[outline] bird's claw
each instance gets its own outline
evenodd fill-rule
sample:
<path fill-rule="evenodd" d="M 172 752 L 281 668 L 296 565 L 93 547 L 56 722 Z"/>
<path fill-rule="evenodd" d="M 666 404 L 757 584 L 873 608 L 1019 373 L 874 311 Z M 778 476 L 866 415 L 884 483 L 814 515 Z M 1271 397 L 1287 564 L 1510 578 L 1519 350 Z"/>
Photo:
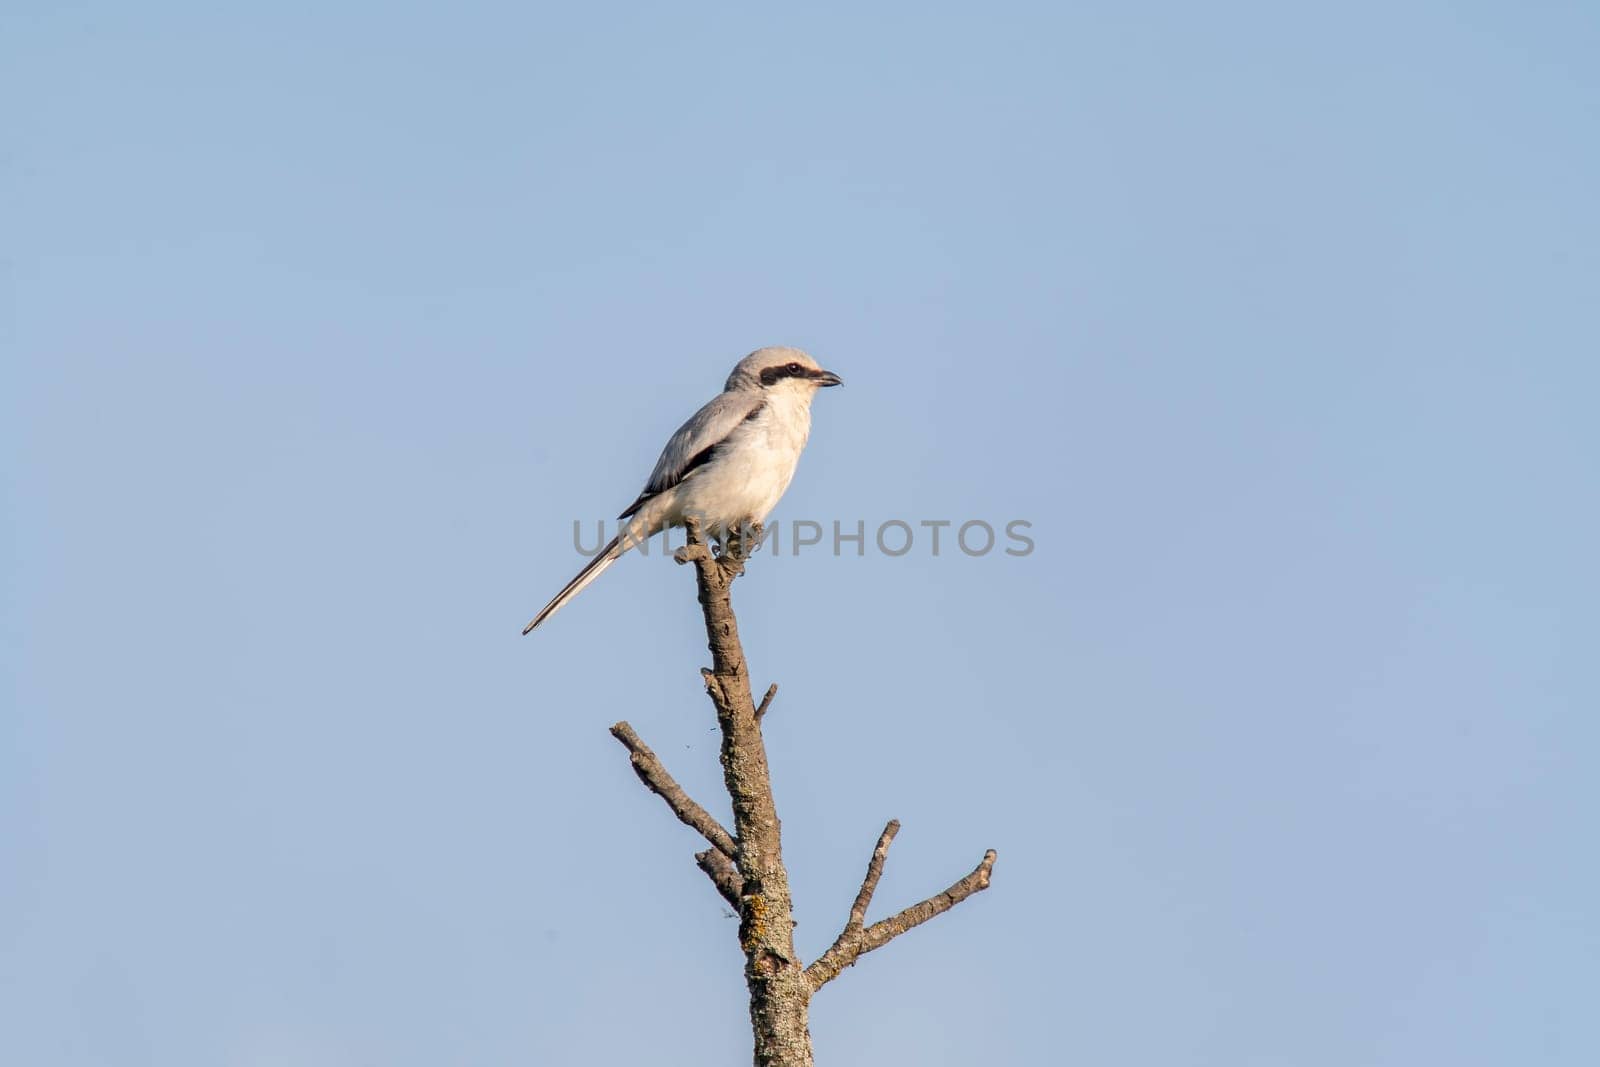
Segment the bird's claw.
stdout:
<path fill-rule="evenodd" d="M 722 554 L 740 561 L 746 559 L 758 549 L 764 538 L 764 527 L 762 523 L 753 521 L 741 523 L 727 533 L 724 544 Z"/>

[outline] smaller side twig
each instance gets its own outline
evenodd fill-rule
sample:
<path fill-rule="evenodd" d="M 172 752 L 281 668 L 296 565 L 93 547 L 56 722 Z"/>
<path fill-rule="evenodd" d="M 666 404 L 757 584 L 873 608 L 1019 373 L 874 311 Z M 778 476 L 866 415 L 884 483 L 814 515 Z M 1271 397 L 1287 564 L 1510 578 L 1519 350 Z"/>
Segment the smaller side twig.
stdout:
<path fill-rule="evenodd" d="M 854 901 L 844 928 L 830 947 L 812 966 L 828 961 L 843 959 L 848 954 L 852 960 L 859 952 L 850 955 L 852 948 L 862 935 L 866 913 L 881 877 L 889 848 L 900 827 L 899 819 L 891 819 L 886 825 L 872 853 L 865 876 Z M 839 963 L 838 967 L 842 969 L 848 963 Z"/>
<path fill-rule="evenodd" d="M 755 711 L 755 718 L 758 723 L 762 721 L 779 689 L 777 683 L 772 683 L 766 692 Z"/>
<path fill-rule="evenodd" d="M 674 561 L 681 565 L 693 562 L 710 561 L 712 557 L 709 549 L 705 544 L 698 540 L 698 530 L 692 533 L 692 539 L 684 546 L 674 551 L 673 556 Z"/>
<path fill-rule="evenodd" d="M 649 790 L 662 798 L 679 820 L 697 831 L 720 853 L 730 861 L 736 857 L 736 847 L 731 835 L 714 817 L 688 795 L 666 770 L 656 755 L 638 736 L 626 720 L 615 724 L 610 731 L 631 753 L 630 762 L 636 774 Z"/>
<path fill-rule="evenodd" d="M 882 874 L 889 847 L 900 828 L 898 819 L 890 819 L 880 837 L 869 861 L 868 869 L 847 920 L 846 933 L 852 928 L 859 929 L 864 925 L 865 915 Z"/>
<path fill-rule="evenodd" d="M 697 866 L 706 873 L 721 895 L 736 911 L 739 909 L 742 892 L 742 883 L 732 861 L 715 849 L 708 849 L 695 854 Z"/>
<path fill-rule="evenodd" d="M 865 927 L 865 914 L 880 879 L 890 843 L 899 829 L 898 820 L 891 820 L 880 837 L 844 929 L 832 945 L 804 971 L 810 990 L 814 993 L 866 953 L 881 947 L 896 937 L 948 910 L 968 897 L 989 887 L 992 869 L 997 857 L 995 850 L 988 850 L 979 865 L 970 873 L 943 891 L 884 920 Z"/>

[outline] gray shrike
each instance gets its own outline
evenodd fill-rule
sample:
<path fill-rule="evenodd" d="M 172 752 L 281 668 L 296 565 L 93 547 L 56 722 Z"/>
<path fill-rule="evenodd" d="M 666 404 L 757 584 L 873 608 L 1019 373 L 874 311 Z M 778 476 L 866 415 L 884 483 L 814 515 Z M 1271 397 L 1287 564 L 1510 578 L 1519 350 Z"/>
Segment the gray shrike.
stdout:
<path fill-rule="evenodd" d="M 746 524 L 763 522 L 789 486 L 810 431 L 810 405 L 817 388 L 842 384 L 838 376 L 821 368 L 807 353 L 795 348 L 767 347 L 749 354 L 735 366 L 720 394 L 705 405 L 670 437 L 639 497 L 618 517 L 629 523 L 524 627 L 527 635 L 591 583 L 629 548 L 668 527 L 683 526 L 686 515 L 698 518 L 707 536 L 722 538 Z"/>

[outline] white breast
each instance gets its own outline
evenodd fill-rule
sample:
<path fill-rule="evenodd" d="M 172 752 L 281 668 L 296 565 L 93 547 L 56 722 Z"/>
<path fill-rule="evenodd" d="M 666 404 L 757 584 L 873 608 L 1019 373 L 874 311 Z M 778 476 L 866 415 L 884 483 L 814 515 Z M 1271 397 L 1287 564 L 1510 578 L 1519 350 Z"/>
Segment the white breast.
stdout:
<path fill-rule="evenodd" d="M 809 392 L 802 397 L 788 390 L 771 390 L 761 411 L 734 430 L 713 460 L 683 483 L 682 514 L 698 514 L 711 526 L 726 529 L 746 521 L 764 522 L 787 489 L 810 433 Z"/>

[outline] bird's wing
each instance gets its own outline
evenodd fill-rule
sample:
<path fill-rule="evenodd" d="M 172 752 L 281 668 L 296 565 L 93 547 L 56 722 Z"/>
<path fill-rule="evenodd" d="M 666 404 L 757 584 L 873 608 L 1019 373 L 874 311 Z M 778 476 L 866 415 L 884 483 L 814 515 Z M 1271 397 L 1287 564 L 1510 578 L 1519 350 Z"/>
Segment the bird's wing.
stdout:
<path fill-rule="evenodd" d="M 650 498 L 679 484 L 691 473 L 710 459 L 713 452 L 742 422 L 759 411 L 765 400 L 757 391 L 737 390 L 721 393 L 705 405 L 678 429 L 668 441 L 640 495 L 618 518 L 630 517 Z"/>

